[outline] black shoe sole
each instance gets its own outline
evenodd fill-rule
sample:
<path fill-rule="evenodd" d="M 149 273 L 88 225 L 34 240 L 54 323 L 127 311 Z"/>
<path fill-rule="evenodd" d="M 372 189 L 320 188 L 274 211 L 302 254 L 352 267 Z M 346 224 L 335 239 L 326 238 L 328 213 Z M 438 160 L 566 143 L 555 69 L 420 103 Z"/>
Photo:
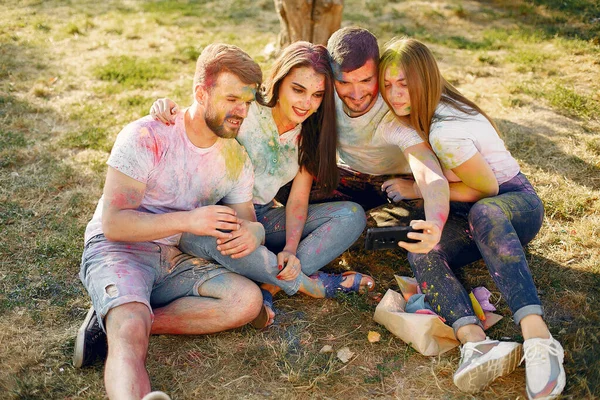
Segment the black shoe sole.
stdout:
<path fill-rule="evenodd" d="M 80 368 L 89 364 L 84 364 L 85 344 L 85 336 L 87 328 L 92 318 L 94 317 L 95 311 L 91 306 L 82 324 L 78 330 L 75 343 L 73 359 L 73 364 L 75 368 Z"/>

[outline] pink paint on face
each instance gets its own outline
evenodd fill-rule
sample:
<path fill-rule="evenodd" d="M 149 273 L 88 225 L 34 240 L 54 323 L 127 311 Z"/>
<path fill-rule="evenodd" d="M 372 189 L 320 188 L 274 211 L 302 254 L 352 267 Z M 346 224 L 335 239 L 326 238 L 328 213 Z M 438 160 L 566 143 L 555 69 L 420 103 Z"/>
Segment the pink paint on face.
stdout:
<path fill-rule="evenodd" d="M 397 116 L 402 117 L 410 115 L 411 107 L 411 102 L 405 74 L 403 70 L 397 66 L 391 65 L 384 70 L 384 87 L 381 94 L 390 105 Z"/>
<path fill-rule="evenodd" d="M 325 76 L 317 73 L 312 67 L 295 67 L 288 74 L 281 82 L 278 95 L 278 101 L 274 108 L 274 112 L 281 117 L 283 125 L 291 129 L 297 125 L 303 122 L 312 114 L 317 111 L 322 102 L 325 91 Z"/>
<path fill-rule="evenodd" d="M 377 66 L 373 60 L 368 60 L 363 66 L 355 70 L 348 72 L 343 72 L 338 76 L 336 76 L 335 84 L 336 92 L 344 104 L 344 111 L 351 117 L 357 117 L 363 115 L 369 111 L 375 103 L 377 98 L 378 92 Z"/>

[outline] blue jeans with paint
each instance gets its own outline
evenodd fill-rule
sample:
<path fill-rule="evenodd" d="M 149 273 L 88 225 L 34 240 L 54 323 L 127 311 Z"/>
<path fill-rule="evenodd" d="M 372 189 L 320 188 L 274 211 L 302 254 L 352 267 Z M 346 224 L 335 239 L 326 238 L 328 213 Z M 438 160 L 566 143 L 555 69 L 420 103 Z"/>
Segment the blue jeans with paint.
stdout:
<path fill-rule="evenodd" d="M 434 309 L 456 332 L 460 327 L 471 324 L 482 325 L 473 310 L 467 291 L 455 275 L 465 265 L 482 258 L 485 262 L 491 276 L 513 313 L 516 325 L 527 315 L 543 315 L 541 304 L 526 259 L 523 246 L 532 240 L 541 228 L 544 212 L 543 204 L 524 174 L 520 173 L 509 181 L 499 186 L 499 195 L 479 200 L 475 203 L 451 203 L 451 215 L 443 231 L 440 243 L 428 254 L 408 254 L 408 260 L 423 292 Z"/>
<path fill-rule="evenodd" d="M 344 252 L 356 241 L 363 231 L 366 224 L 366 217 L 363 208 L 354 202 L 342 201 L 338 202 L 315 204 L 309 204 L 307 218 L 296 254 L 301 263 L 303 273 L 308 276 L 312 275 Z M 265 246 L 276 254 L 285 247 L 286 239 L 286 224 L 285 207 L 274 207 L 274 202 L 264 205 L 255 205 L 257 219 L 265 227 Z"/>
<path fill-rule="evenodd" d="M 220 265 L 232 271 L 258 282 L 273 284 L 281 288 L 289 295 L 296 294 L 300 285 L 300 277 L 289 281 L 277 280 L 279 272 L 276 254 L 285 247 L 285 207 L 274 207 L 272 202 L 266 205 L 255 205 L 258 221 L 262 223 L 265 229 L 265 245 L 259 247 L 249 255 L 240 259 L 233 259 L 229 256 L 223 256 L 216 248 L 216 239 L 212 237 L 195 235 L 187 233 L 183 234 L 178 247 L 185 253 L 201 258 L 215 261 Z M 332 203 L 309 205 L 308 214 L 296 255 L 300 261 L 304 275 L 311 275 L 336 258 L 358 239 L 366 224 L 365 213 L 359 205 L 351 202 L 336 202 Z"/>

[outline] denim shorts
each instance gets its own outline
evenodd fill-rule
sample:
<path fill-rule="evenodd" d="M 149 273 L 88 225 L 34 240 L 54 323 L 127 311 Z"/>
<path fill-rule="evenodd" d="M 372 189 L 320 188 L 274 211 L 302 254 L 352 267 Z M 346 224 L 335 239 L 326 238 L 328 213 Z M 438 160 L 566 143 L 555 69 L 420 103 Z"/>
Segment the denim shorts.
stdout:
<path fill-rule="evenodd" d="M 109 242 L 102 234 L 89 239 L 84 248 L 80 272 L 80 278 L 91 298 L 95 310 L 99 317 L 99 322 L 104 330 L 103 319 L 112 308 L 125 304 L 135 302 L 145 304 L 149 309 L 153 317 L 152 307 L 161 307 L 179 298 L 187 296 L 199 296 L 198 288 L 207 281 L 219 275 L 231 272 L 217 264 L 182 253 L 177 247 L 149 242 Z"/>

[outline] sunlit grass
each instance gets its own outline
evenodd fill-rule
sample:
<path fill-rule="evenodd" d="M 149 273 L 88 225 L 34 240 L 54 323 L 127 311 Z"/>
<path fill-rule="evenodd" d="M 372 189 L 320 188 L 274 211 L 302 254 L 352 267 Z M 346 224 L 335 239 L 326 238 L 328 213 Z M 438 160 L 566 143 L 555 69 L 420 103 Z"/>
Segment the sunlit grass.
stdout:
<path fill-rule="evenodd" d="M 279 26 L 272 1 L 84 1 L 26 0 L 7 4 L 0 15 L 0 360 L 0 386 L 8 398 L 68 398 L 95 399 L 104 397 L 101 364 L 78 372 L 70 366 L 74 334 L 90 303 L 78 277 L 84 230 L 102 193 L 108 154 L 118 132 L 128 123 L 146 114 L 154 98 L 170 96 L 183 106 L 190 104 L 195 59 L 209 42 L 228 42 L 241 46 L 267 70 L 272 60 L 262 49 L 274 42 Z M 346 0 L 343 25 L 362 25 L 377 34 L 381 45 L 394 36 L 409 35 L 430 44 L 444 72 L 499 120 L 504 140 L 541 195 L 546 211 L 545 225 L 526 253 L 553 333 L 567 349 L 567 398 L 591 398 L 600 396 L 599 332 L 600 260 L 596 250 L 600 228 L 600 160 L 599 83 L 594 74 L 600 64 L 598 5 L 592 0 L 530 0 L 471 2 L 449 0 L 440 2 Z M 319 301 L 276 295 L 277 325 L 261 332 L 245 328 L 220 334 L 197 337 L 152 336 L 148 366 L 155 387 L 172 393 L 174 398 L 282 398 L 463 398 L 451 382 L 460 355 L 457 350 L 436 358 L 423 357 L 371 320 L 375 304 L 367 296 L 343 296 L 336 300 Z M 379 291 L 395 288 L 393 273 L 411 274 L 404 252 L 387 251 L 376 254 L 362 250 L 360 243 L 342 255 L 346 266 L 374 276 Z M 521 338 L 505 303 L 481 262 L 468 267 L 467 282 L 489 286 L 505 319 L 489 333 L 493 337 Z M 525 397 L 522 368 L 476 396 L 485 399 Z M 343 365 L 334 352 L 348 346 L 356 355 L 352 362 Z M 366 336 L 370 329 L 381 333 L 380 343 L 368 343 Z M 325 344 L 332 345 L 334 353 L 318 353 Z M 327 267 L 339 272 L 337 260 Z"/>

